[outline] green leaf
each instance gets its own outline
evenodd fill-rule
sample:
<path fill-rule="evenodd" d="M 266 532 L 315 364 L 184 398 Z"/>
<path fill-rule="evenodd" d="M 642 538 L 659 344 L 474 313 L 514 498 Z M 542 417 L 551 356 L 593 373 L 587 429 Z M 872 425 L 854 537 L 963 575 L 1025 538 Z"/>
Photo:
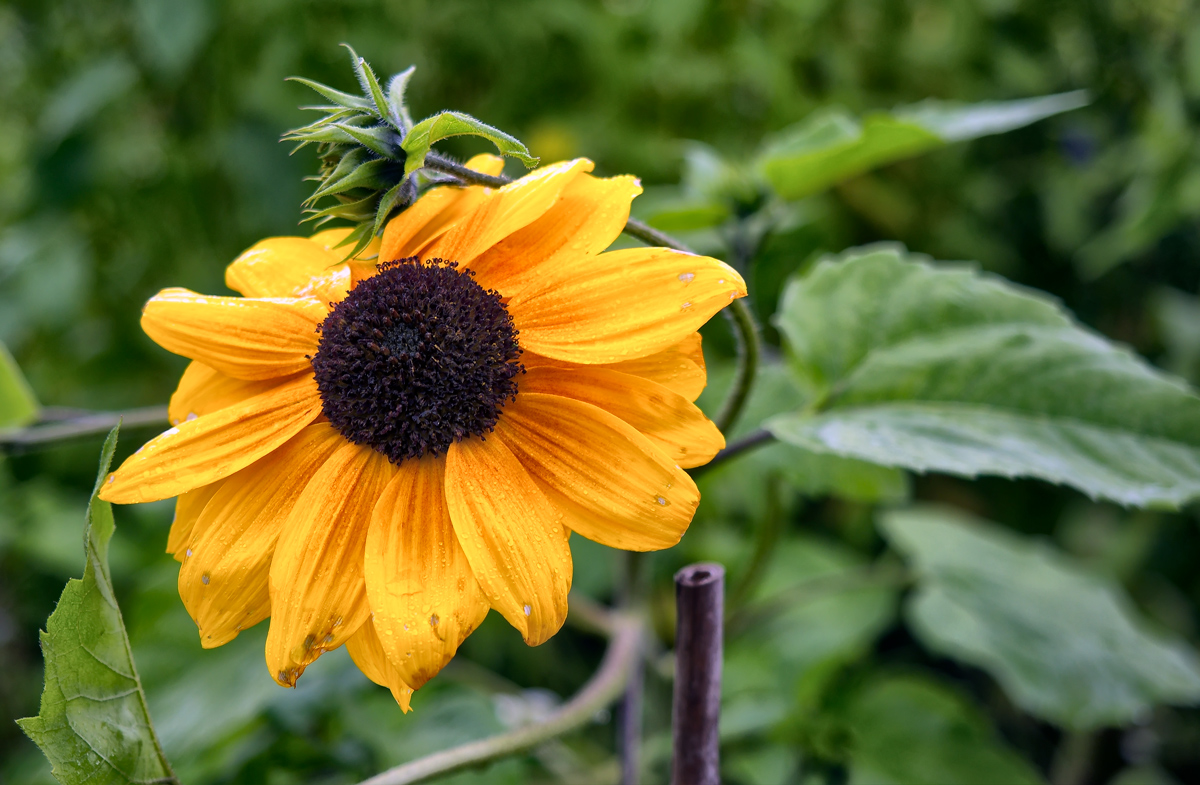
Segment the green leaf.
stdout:
<path fill-rule="evenodd" d="M 1200 660 L 1180 639 L 1149 630 L 1117 583 L 1089 573 L 1059 551 L 958 513 L 932 507 L 884 514 L 879 526 L 889 541 L 909 559 L 918 575 L 918 589 L 905 609 L 914 631 L 929 648 L 985 669 L 998 680 L 1015 703 L 1032 714 L 1070 728 L 1083 729 L 1133 722 L 1158 703 L 1200 703 Z"/>
<path fill-rule="evenodd" d="M 857 690 L 839 716 L 852 732 L 849 785 L 1033 785 L 1044 782 L 1031 766 L 1000 742 L 982 714 L 958 693 L 934 680 L 915 675 L 887 675 L 876 677 Z"/>
<path fill-rule="evenodd" d="M 501 154 L 518 158 L 528 169 L 537 166 L 538 159 L 529 154 L 528 148 L 515 138 L 464 113 L 447 111 L 429 117 L 412 127 L 401 145 L 407 154 L 405 169 L 406 176 L 422 166 L 431 146 L 442 139 L 459 135 L 473 135 L 482 137 L 493 143 Z"/>
<path fill-rule="evenodd" d="M 807 449 L 917 470 L 966 475 L 1030 476 L 1075 487 L 1092 496 L 1131 505 L 1174 507 L 1200 495 L 1200 398 L 1182 383 L 1157 372 L 1133 354 L 1080 327 L 1050 298 L 959 265 L 937 266 L 892 247 L 875 246 L 824 261 L 786 286 L 776 324 L 786 336 L 796 374 L 820 403 L 808 411 L 773 417 L 766 425 L 779 439 Z"/>
<path fill-rule="evenodd" d="M 0 429 L 22 427 L 36 421 L 40 407 L 34 394 L 16 362 L 2 342 L 0 342 Z"/>
<path fill-rule="evenodd" d="M 951 143 L 1016 129 L 1053 115 L 1079 108 L 1087 103 L 1086 92 L 1077 91 L 1023 100 L 963 105 L 930 100 L 889 113 L 880 112 L 867 115 L 861 123 L 842 109 L 828 109 L 817 113 L 782 133 L 767 145 L 758 158 L 757 168 L 779 194 L 788 199 L 798 199 L 821 191 L 839 182 L 880 166 L 914 156 Z"/>
<path fill-rule="evenodd" d="M 108 546 L 115 529 L 111 506 L 97 497 L 107 478 L 120 426 L 111 430 L 101 454 L 100 469 L 88 509 L 85 536 L 86 565 L 83 578 L 69 581 L 40 638 L 46 668 L 40 715 L 18 721 L 23 731 L 35 741 L 52 764 L 54 776 L 64 785 L 115 785 L 177 782 L 155 735 L 108 570 Z"/>

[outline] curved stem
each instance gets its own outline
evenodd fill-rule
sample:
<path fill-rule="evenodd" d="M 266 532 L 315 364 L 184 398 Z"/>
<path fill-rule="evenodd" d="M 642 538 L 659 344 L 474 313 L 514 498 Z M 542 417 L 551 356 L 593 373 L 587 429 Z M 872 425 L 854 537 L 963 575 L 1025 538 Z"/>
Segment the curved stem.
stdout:
<path fill-rule="evenodd" d="M 743 298 L 734 301 L 724 313 L 733 323 L 737 340 L 739 362 L 734 382 L 715 420 L 715 424 L 722 433 L 729 433 L 739 418 L 749 397 L 757 371 L 761 346 L 757 323 L 749 306 Z"/>
<path fill-rule="evenodd" d="M 88 413 L 64 418 L 57 418 L 44 424 L 37 424 L 25 428 L 0 432 L 0 451 L 18 451 L 55 442 L 107 433 L 120 422 L 124 429 L 136 427 L 168 424 L 168 407 L 159 405 L 121 411 Z"/>
<path fill-rule="evenodd" d="M 584 726 L 622 694 L 636 660 L 641 656 L 644 625 L 641 618 L 632 615 L 612 614 L 612 638 L 599 669 L 588 683 L 569 701 L 543 721 L 502 734 L 435 753 L 388 770 L 365 781 L 359 785 L 410 785 L 466 768 L 477 766 L 529 749 L 577 728 Z"/>

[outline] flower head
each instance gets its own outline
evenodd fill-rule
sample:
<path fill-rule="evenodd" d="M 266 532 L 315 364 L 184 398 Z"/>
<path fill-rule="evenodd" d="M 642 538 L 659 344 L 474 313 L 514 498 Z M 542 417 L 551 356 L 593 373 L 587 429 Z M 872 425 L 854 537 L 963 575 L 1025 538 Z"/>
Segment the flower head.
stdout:
<path fill-rule="evenodd" d="M 225 282 L 243 297 L 206 296 L 180 289 L 165 289 L 147 303 L 141 324 L 160 346 L 192 359 L 170 403 L 171 429 L 144 445 L 112 475 L 100 495 L 111 502 L 132 503 L 179 496 L 167 550 L 182 562 L 179 591 L 208 648 L 269 617 L 266 660 L 275 681 L 290 686 L 319 654 L 345 644 L 364 674 L 390 688 L 406 711 L 411 693 L 439 671 L 492 608 L 500 612 L 534 646 L 554 635 L 565 618 L 572 571 L 570 532 L 616 548 L 650 551 L 675 545 L 691 521 L 700 496 L 684 469 L 706 463 L 725 443 L 720 433 L 693 403 L 706 382 L 697 328 L 746 289 L 740 275 L 720 261 L 659 248 L 604 251 L 619 236 L 639 187 L 634 177 L 595 178 L 584 159 L 544 167 L 502 188 L 436 188 L 388 223 L 382 237 L 348 263 L 332 249 L 350 230 L 329 230 L 308 238 L 273 238 L 259 243 L 228 266 Z M 480 155 L 468 167 L 498 174 L 500 159 Z"/>

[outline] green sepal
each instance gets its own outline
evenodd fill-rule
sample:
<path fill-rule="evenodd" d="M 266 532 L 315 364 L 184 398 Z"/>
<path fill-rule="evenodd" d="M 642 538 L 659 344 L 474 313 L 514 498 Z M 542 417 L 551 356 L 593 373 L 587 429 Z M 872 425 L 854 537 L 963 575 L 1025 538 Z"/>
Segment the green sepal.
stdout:
<path fill-rule="evenodd" d="M 385 120 L 390 120 L 390 114 L 388 105 L 374 72 L 363 58 L 359 56 L 349 44 L 342 44 L 351 54 L 353 66 L 360 85 L 365 93 L 370 95 L 380 118 Z"/>
<path fill-rule="evenodd" d="M 414 124 L 404 101 L 407 85 L 415 71 L 415 65 L 410 67 L 392 77 L 388 86 L 388 97 L 389 109 L 395 113 L 392 119 L 400 128 L 402 133 L 406 133 Z"/>
<path fill-rule="evenodd" d="M 375 115 L 376 111 L 371 102 L 364 98 L 346 93 L 302 77 L 288 77 L 286 81 L 292 81 L 302 84 L 319 93 L 336 104 L 345 108 L 369 112 Z"/>
<path fill-rule="evenodd" d="M 386 127 L 377 126 L 370 128 L 358 128 L 344 124 L 339 124 L 335 126 L 353 139 L 384 158 L 397 159 L 400 151 L 398 145 L 399 137 L 396 132 Z"/>
<path fill-rule="evenodd" d="M 385 159 L 373 159 L 361 164 L 347 175 L 337 180 L 331 181 L 327 180 L 325 185 L 318 189 L 308 201 L 311 202 L 324 196 L 342 193 L 357 187 L 365 187 L 381 189 L 389 187 L 389 183 L 381 177 L 387 167 L 393 163 Z"/>
<path fill-rule="evenodd" d="M 459 112 L 445 111 L 426 118 L 414 126 L 405 137 L 401 145 L 408 157 L 405 163 L 405 176 L 422 167 L 431 146 L 442 139 L 460 135 L 473 135 L 482 137 L 493 143 L 501 154 L 517 158 L 528 168 L 534 168 L 539 162 L 519 140 L 469 115 Z"/>
<path fill-rule="evenodd" d="M 316 221 L 321 222 L 333 218 L 340 218 L 358 223 L 364 221 L 373 220 L 376 210 L 377 195 L 373 192 L 366 197 L 358 200 L 340 202 L 335 205 L 319 210 L 312 209 L 306 210 L 309 214 L 303 221 Z"/>

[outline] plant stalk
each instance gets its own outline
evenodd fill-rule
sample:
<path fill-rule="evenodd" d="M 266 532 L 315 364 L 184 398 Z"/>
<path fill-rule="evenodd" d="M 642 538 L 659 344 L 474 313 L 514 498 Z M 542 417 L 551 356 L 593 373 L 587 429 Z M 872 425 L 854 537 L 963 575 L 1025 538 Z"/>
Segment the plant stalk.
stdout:
<path fill-rule="evenodd" d="M 614 613 L 608 623 L 612 630 L 612 638 L 599 669 L 588 683 L 569 701 L 543 721 L 509 732 L 435 753 L 388 770 L 364 781 L 359 785 L 410 785 L 464 769 L 479 766 L 536 746 L 585 725 L 620 696 L 628 682 L 634 663 L 641 657 L 645 626 L 644 621 L 637 615 Z"/>
<path fill-rule="evenodd" d="M 687 566 L 675 574 L 677 616 L 675 653 L 676 665 L 672 722 L 673 747 L 671 785 L 719 785 L 719 723 L 722 661 L 723 657 L 724 567 L 715 563 L 701 563 Z"/>
<path fill-rule="evenodd" d="M 87 413 L 65 418 L 56 418 L 51 421 L 23 428 L 0 432 L 0 452 L 19 452 L 55 442 L 104 434 L 120 423 L 125 430 L 137 427 L 157 425 L 165 426 L 168 422 L 167 406 L 150 406 L 123 411 Z"/>

